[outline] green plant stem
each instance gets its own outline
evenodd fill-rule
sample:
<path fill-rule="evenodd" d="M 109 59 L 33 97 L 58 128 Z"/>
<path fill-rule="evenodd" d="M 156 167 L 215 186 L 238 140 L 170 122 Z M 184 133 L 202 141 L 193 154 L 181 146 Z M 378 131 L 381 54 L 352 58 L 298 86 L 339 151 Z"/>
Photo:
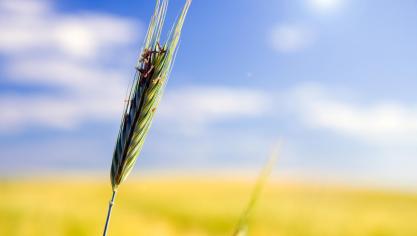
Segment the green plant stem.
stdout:
<path fill-rule="evenodd" d="M 104 229 L 103 236 L 106 236 L 107 234 L 108 227 L 111 215 L 113 205 L 114 205 L 115 198 L 116 196 L 116 192 L 117 194 L 116 190 L 113 190 L 113 193 L 111 199 L 109 203 L 108 211 L 105 224 Z"/>
<path fill-rule="evenodd" d="M 249 202 L 241 216 L 233 236 L 244 236 L 249 234 L 247 232 L 248 228 L 248 223 L 250 215 L 254 208 L 267 181 L 270 175 L 278 157 L 281 144 L 281 140 L 280 139 L 274 147 L 271 154 L 264 166 L 256 182 L 255 187 L 250 197 Z"/>

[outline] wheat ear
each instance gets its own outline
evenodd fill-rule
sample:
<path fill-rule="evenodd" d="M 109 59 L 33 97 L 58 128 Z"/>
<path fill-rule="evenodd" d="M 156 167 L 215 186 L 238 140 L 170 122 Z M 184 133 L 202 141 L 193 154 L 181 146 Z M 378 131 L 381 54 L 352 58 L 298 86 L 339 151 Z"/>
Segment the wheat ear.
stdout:
<path fill-rule="evenodd" d="M 251 194 L 250 199 L 246 207 L 241 215 L 237 225 L 236 226 L 234 231 L 233 236 L 246 236 L 248 229 L 248 223 L 250 215 L 254 208 L 267 181 L 278 158 L 279 153 L 281 145 L 281 139 L 273 147 L 272 151 L 258 178 L 256 182 L 255 186 Z"/>
<path fill-rule="evenodd" d="M 191 0 L 187 0 L 180 15 L 177 20 L 166 42 L 161 47 L 160 39 L 168 4 L 168 0 L 157 0 L 155 10 L 150 23 L 145 40 L 143 50 L 137 63 L 135 76 L 124 110 L 113 156 L 111 171 L 111 181 L 113 193 L 110 202 L 103 235 L 106 236 L 111 213 L 118 187 L 126 178 L 132 169 L 140 152 L 149 129 L 171 71 L 177 50 L 182 28 Z"/>

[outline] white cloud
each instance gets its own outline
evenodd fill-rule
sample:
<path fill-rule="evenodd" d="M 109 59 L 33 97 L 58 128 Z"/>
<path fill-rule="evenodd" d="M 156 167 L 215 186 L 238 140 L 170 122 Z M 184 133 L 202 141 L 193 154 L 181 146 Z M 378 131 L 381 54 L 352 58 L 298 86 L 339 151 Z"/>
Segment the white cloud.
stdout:
<path fill-rule="evenodd" d="M 377 143 L 394 142 L 402 142 L 413 141 L 417 135 L 417 105 L 411 105 L 403 104 L 398 102 L 382 101 L 371 104 L 357 103 L 346 101 L 339 99 L 335 95 L 320 87 L 316 86 L 302 86 L 294 90 L 293 97 L 297 105 L 297 110 L 300 117 L 303 122 L 315 128 L 319 128 L 328 129 L 341 134 L 350 136 Z"/>
<path fill-rule="evenodd" d="M 0 29 L 0 52 L 12 54 L 21 53 L 28 54 L 28 50 L 33 51 L 47 50 L 56 53 L 62 52 L 65 56 L 86 57 L 95 57 L 100 55 L 100 50 L 105 50 L 109 47 L 116 47 L 125 45 L 131 42 L 137 38 L 138 26 L 133 22 L 126 19 L 105 14 L 92 13 L 62 14 L 55 12 L 50 2 L 38 0 L 32 1 L 16 0 L 18 1 L 6 1 L 4 0 L 0 2 L 0 21 L 3 25 Z"/>
<path fill-rule="evenodd" d="M 44 127 L 50 127 L 64 129 L 69 129 L 81 124 L 82 122 L 92 120 L 114 120 L 118 118 L 121 112 L 123 101 L 117 98 L 115 99 L 113 95 L 105 96 L 105 94 L 101 94 L 89 97 L 82 95 L 72 95 L 51 97 L 44 95 L 36 95 L 28 97 L 14 94 L 10 95 L 0 96 L 0 106 L 2 111 L 2 115 L 0 119 L 0 131 L 5 131 L 12 132 L 21 131 L 29 127 L 37 126 Z"/>
<path fill-rule="evenodd" d="M 263 116 L 269 108 L 269 99 L 267 94 L 262 91 L 241 88 L 223 87 L 206 87 L 201 86 L 199 87 L 189 87 L 178 89 L 173 89 L 169 90 L 162 101 L 160 110 L 157 117 L 166 123 L 180 125 L 183 132 L 197 132 L 202 130 L 209 124 L 215 122 L 239 118 L 249 118 Z"/>
<path fill-rule="evenodd" d="M 45 1 L 24 1 L 20 0 L 16 1 L 9 1 L 3 0 L 1 1 L 0 2 L 0 8 L 3 14 L 7 14 L 9 16 L 19 15 L 20 16 L 30 16 L 36 14 L 42 14 L 50 10 L 50 7 L 49 2 Z"/>
<path fill-rule="evenodd" d="M 2 73 L 6 79 L 5 83 L 11 83 L 21 86 L 38 86 L 48 88 L 41 92 L 28 94 L 20 93 L 5 93 L 0 96 L 0 108 L 2 112 L 0 119 L 0 131 L 14 132 L 34 126 L 62 128 L 71 128 L 89 120 L 117 120 L 120 114 L 127 85 L 131 75 L 123 69 L 124 58 L 135 60 L 132 55 L 136 54 L 137 45 L 133 45 L 138 39 L 141 28 L 140 24 L 129 19 L 100 13 L 89 12 L 70 14 L 63 14 L 56 11 L 50 1 L 37 0 L 33 1 L 12 1 L 0 0 L 0 52 L 4 57 L 4 65 Z"/>
<path fill-rule="evenodd" d="M 273 28 L 269 33 L 268 39 L 270 44 L 272 48 L 280 52 L 288 53 L 300 51 L 307 48 L 313 44 L 316 38 L 316 33 L 312 28 L 300 25 L 292 24 L 294 25 L 288 24 L 281 24 L 283 25 L 278 25 Z"/>
<path fill-rule="evenodd" d="M 55 30 L 53 37 L 53 41 L 57 43 L 57 47 L 61 48 L 64 52 L 74 56 L 87 57 L 93 55 L 99 55 L 100 50 L 106 50 L 106 47 L 117 45 L 123 45 L 132 42 L 137 36 L 134 24 L 124 19 L 119 19 L 113 16 L 101 14 L 93 14 L 83 14 L 64 18 L 58 25 Z"/>

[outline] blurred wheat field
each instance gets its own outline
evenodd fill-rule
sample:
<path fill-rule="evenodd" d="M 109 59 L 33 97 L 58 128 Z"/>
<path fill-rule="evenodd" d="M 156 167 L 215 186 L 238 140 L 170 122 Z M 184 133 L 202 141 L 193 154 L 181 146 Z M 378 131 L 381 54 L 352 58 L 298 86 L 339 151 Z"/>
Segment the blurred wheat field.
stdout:
<path fill-rule="evenodd" d="M 288 183 L 269 183 L 252 215 L 249 230 L 250 235 L 313 236 L 417 236 L 417 195 L 384 191 Z M 250 196 L 254 181 L 212 180 L 201 178 L 164 178 L 146 178 L 130 180 L 122 189 L 115 204 L 109 235 L 231 235 L 235 225 Z M 51 235 L 101 235 L 111 189 L 106 181 L 83 180 L 79 178 L 55 179 L 45 179 L 0 181 L 0 235 L 14 236 Z"/>

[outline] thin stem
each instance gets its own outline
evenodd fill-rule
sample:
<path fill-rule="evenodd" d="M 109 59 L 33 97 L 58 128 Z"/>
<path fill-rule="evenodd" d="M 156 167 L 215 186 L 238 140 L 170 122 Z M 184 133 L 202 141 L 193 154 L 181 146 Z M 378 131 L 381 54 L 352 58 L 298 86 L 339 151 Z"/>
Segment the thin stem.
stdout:
<path fill-rule="evenodd" d="M 112 210 L 113 204 L 114 206 L 114 202 L 116 195 L 116 190 L 113 190 L 112 198 L 111 199 L 109 203 L 109 206 L 107 215 L 104 229 L 103 236 L 106 236 L 107 234 L 108 227 L 109 223 Z"/>

